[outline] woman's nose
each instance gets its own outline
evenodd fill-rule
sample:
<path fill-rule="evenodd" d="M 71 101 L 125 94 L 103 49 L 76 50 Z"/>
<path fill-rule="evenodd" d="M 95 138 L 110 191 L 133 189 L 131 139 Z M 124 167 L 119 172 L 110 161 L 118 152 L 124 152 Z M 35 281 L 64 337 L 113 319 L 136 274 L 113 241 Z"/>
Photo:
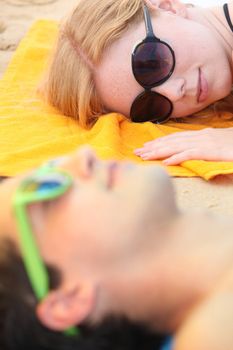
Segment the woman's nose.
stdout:
<path fill-rule="evenodd" d="M 165 96 L 171 100 L 169 101 L 175 102 L 179 101 L 181 99 L 185 96 L 186 92 L 186 82 L 184 78 L 172 78 L 172 77 L 169 79 L 161 85 L 151 89 Z"/>

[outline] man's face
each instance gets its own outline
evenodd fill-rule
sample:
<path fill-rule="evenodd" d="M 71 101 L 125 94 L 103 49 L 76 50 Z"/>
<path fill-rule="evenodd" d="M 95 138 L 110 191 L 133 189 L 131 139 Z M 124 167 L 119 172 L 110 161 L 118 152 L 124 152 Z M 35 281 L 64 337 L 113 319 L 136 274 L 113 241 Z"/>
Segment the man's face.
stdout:
<path fill-rule="evenodd" d="M 28 209 L 32 219 L 32 225 L 42 253 L 46 261 L 69 268 L 72 272 L 71 264 L 74 259 L 79 267 L 84 266 L 92 272 L 94 268 L 104 269 L 108 266 L 117 266 L 141 253 L 146 246 L 150 247 L 156 236 L 156 228 L 164 225 L 175 210 L 174 199 L 170 181 L 163 169 L 159 167 L 149 166 L 138 166 L 134 164 L 125 162 L 105 162 L 99 161 L 91 150 L 85 148 L 75 155 L 64 160 L 60 166 L 68 171 L 74 178 L 74 183 L 71 189 L 63 196 L 51 202 L 33 205 Z"/>
<path fill-rule="evenodd" d="M 93 285 L 100 284 L 101 290 L 109 292 L 110 312 L 127 312 L 127 302 L 134 293 L 133 309 L 144 293 L 146 282 L 151 281 L 149 268 L 156 260 L 156 253 L 163 240 L 164 229 L 177 212 L 170 180 L 165 171 L 161 167 L 149 166 L 138 166 L 132 163 L 120 162 L 103 162 L 98 160 L 90 149 L 84 148 L 76 154 L 61 161 L 58 167 L 70 173 L 74 180 L 73 186 L 62 196 L 54 200 L 33 204 L 28 207 L 28 215 L 39 249 L 44 261 L 59 268 L 62 274 L 64 284 L 77 280 L 89 280 Z M 19 241 L 15 220 L 11 210 L 11 203 L 8 199 L 13 197 L 13 193 L 19 180 L 14 180 L 13 187 L 11 182 L 5 184 L 2 188 L 5 195 L 5 209 L 8 219 L 6 224 L 1 217 L 5 233 L 14 229 L 14 240 Z M 140 308 L 144 309 L 143 302 Z M 115 304 L 114 300 L 120 302 Z M 97 320 L 101 312 L 97 316 Z"/>

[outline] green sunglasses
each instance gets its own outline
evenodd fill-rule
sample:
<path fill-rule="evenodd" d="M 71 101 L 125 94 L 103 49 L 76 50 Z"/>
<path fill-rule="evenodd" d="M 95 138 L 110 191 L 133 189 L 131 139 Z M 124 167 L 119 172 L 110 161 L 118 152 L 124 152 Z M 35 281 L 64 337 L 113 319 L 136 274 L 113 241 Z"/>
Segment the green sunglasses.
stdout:
<path fill-rule="evenodd" d="M 63 171 L 48 164 L 39 169 L 36 173 L 23 180 L 17 189 L 14 198 L 13 204 L 18 226 L 23 261 L 31 286 L 38 301 L 43 300 L 49 292 L 49 279 L 48 272 L 39 252 L 28 217 L 27 212 L 27 206 L 32 203 L 52 200 L 64 194 L 73 185 L 73 180 L 71 176 Z M 71 327 L 64 331 L 64 334 L 71 336 L 79 335 L 81 331 L 76 327 Z"/>

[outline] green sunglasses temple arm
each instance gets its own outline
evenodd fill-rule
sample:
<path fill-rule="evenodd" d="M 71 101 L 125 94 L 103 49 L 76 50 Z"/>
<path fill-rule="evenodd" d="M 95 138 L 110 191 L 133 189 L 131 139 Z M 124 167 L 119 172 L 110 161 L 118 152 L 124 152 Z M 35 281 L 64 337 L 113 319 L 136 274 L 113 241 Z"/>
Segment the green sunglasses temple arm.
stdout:
<path fill-rule="evenodd" d="M 48 293 L 49 289 L 49 283 L 47 271 L 41 258 L 38 252 L 37 246 L 30 228 L 30 225 L 27 216 L 25 207 L 20 205 L 15 205 L 15 211 L 19 227 L 21 247 L 24 259 L 24 264 L 32 287 L 36 297 L 40 301 L 45 298 Z"/>
<path fill-rule="evenodd" d="M 41 301 L 45 298 L 49 291 L 49 282 L 48 273 L 43 261 L 39 253 L 31 228 L 27 215 L 25 206 L 23 202 L 20 192 L 16 192 L 14 204 L 15 213 L 17 220 L 19 228 L 20 241 L 23 259 L 24 265 L 31 284 L 32 288 L 37 300 Z M 80 330 L 76 327 L 70 327 L 64 331 L 64 334 L 68 336 L 75 336 L 80 335 Z"/>

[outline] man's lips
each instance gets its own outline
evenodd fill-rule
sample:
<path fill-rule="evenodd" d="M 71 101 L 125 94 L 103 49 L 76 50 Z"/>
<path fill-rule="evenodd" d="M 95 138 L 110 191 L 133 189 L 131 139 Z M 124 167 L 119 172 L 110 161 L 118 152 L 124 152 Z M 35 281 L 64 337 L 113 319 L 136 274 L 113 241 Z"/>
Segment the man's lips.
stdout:
<path fill-rule="evenodd" d="M 136 165 L 131 162 L 123 161 L 122 162 L 116 161 L 109 161 L 106 166 L 107 178 L 107 182 L 106 184 L 108 189 L 114 188 L 117 185 L 128 175 L 131 171 L 135 171 L 135 169 Z"/>
<path fill-rule="evenodd" d="M 198 84 L 197 101 L 199 103 L 203 102 L 207 99 L 209 90 L 208 83 L 202 70 L 200 68 L 199 71 L 199 79 Z"/>

